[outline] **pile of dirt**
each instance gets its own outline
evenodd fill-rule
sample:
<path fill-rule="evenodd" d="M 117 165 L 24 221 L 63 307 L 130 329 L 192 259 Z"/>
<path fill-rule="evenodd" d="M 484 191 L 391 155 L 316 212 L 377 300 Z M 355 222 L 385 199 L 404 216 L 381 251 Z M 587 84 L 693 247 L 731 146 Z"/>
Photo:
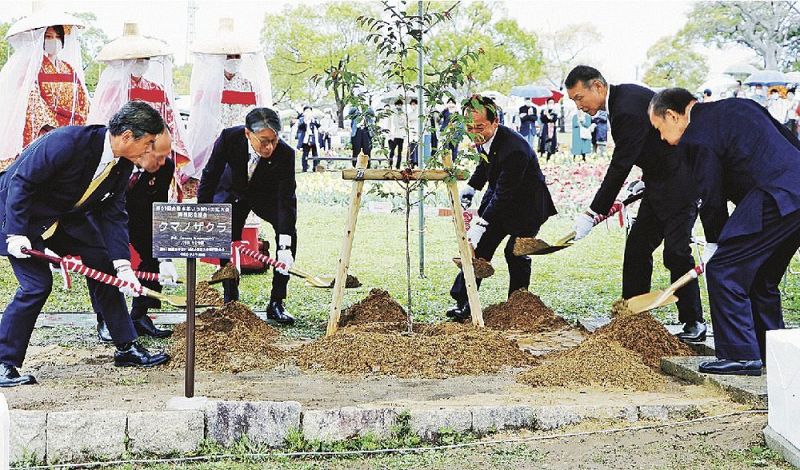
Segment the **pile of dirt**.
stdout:
<path fill-rule="evenodd" d="M 687 356 L 694 355 L 693 351 L 686 345 L 681 342 L 660 323 L 647 312 L 639 313 L 639 314 L 615 317 L 610 323 L 597 330 L 593 335 L 608 341 L 617 341 L 624 347 L 640 355 L 644 363 L 656 370 L 660 370 L 660 361 L 663 356 Z"/>
<path fill-rule="evenodd" d="M 508 301 L 488 306 L 483 312 L 484 322 L 487 327 L 500 330 L 518 330 L 533 333 L 561 329 L 569 326 L 568 322 L 555 314 L 553 310 L 544 304 L 542 300 L 537 296 L 524 289 L 520 289 L 512 293 Z"/>
<path fill-rule="evenodd" d="M 401 305 L 394 300 L 387 291 L 379 289 L 372 289 L 369 293 L 367 297 L 345 309 L 340 318 L 339 324 L 341 327 L 359 324 L 380 322 L 383 323 L 391 323 L 406 322 L 407 318 L 406 312 Z"/>
<path fill-rule="evenodd" d="M 224 266 L 218 269 L 212 274 L 211 278 L 211 282 L 219 282 L 226 279 L 237 280 L 240 278 L 240 274 L 233 263 L 229 263 Z"/>
<path fill-rule="evenodd" d="M 482 258 L 473 258 L 473 266 L 474 274 L 477 279 L 483 279 L 488 278 L 494 275 L 495 271 L 493 267 L 490 262 Z M 460 268 L 462 268 L 461 258 L 454 258 L 453 260 L 456 265 Z"/>
<path fill-rule="evenodd" d="M 356 276 L 348 274 L 346 278 L 345 287 L 346 288 L 357 288 L 362 286 L 362 284 L 358 278 Z M 335 283 L 335 280 L 330 282 L 330 287 L 334 287 Z"/>
<path fill-rule="evenodd" d="M 406 335 L 399 333 L 371 333 L 363 332 L 353 333 L 343 330 L 332 336 L 322 338 L 301 347 L 297 354 L 298 365 L 305 369 L 320 369 L 338 373 L 363 375 L 374 373 L 399 377 L 442 378 L 459 375 L 477 375 L 496 372 L 505 367 L 521 367 L 536 364 L 536 359 L 520 350 L 516 343 L 503 337 L 500 333 L 484 329 L 464 328 L 464 332 L 430 335 L 422 334 Z"/>
<path fill-rule="evenodd" d="M 586 340 L 577 347 L 554 355 L 554 360 L 524 372 L 517 377 L 518 381 L 535 387 L 546 386 L 598 386 L 640 391 L 648 391 L 657 390 L 665 385 L 665 379 L 642 363 L 641 357 L 614 341 L 610 341 L 602 337 L 593 337 Z"/>
<path fill-rule="evenodd" d="M 201 281 L 196 284 L 195 298 L 196 304 L 200 305 L 215 306 L 222 306 L 224 303 L 224 297 L 218 290 L 211 286 L 208 281 Z"/>
<path fill-rule="evenodd" d="M 209 309 L 196 317 L 195 330 L 195 361 L 196 369 L 217 372 L 238 372 L 248 370 L 268 368 L 281 361 L 286 357 L 286 353 L 272 345 L 279 332 L 255 315 L 247 306 L 239 302 L 230 302 L 220 309 Z M 172 358 L 169 367 L 180 368 L 185 366 L 186 334 L 185 322 L 175 326 L 170 351 Z"/>

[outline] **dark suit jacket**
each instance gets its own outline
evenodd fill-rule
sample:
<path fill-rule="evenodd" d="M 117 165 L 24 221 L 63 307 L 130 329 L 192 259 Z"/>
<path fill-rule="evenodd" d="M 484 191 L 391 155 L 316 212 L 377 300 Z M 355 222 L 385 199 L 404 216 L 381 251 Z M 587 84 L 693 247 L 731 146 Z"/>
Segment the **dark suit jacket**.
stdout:
<path fill-rule="evenodd" d="M 478 211 L 479 215 L 491 224 L 500 224 L 510 235 L 521 236 L 533 236 L 548 217 L 557 213 L 536 157 L 527 141 L 519 134 L 503 125 L 499 126 L 486 158 L 482 158 L 467 184 L 480 191 L 488 181 L 488 186 Z"/>
<path fill-rule="evenodd" d="M 679 154 L 680 150 L 662 141 L 658 132 L 650 123 L 647 111 L 651 99 L 654 94 L 652 90 L 633 84 L 623 84 L 609 87 L 608 111 L 611 131 L 615 146 L 608 170 L 590 206 L 591 209 L 599 214 L 606 214 L 617 197 L 633 166 L 638 166 L 642 169 L 644 181 L 647 189 L 645 195 L 663 220 L 678 211 L 684 210 L 693 203 L 695 199 L 688 168 Z"/>
<path fill-rule="evenodd" d="M 88 187 L 99 164 L 103 149 L 106 132 L 106 126 L 68 126 L 51 131 L 31 144 L 0 177 L 0 255 L 7 255 L 6 235 L 26 235 L 34 243 L 57 220 L 60 229 L 87 243 L 106 246 L 112 259 L 129 259 L 127 222 L 128 218 L 125 209 L 125 191 L 133 163 L 122 157 L 107 177 L 80 208 L 74 207 Z M 89 218 L 93 219 L 97 226 L 90 223 Z"/>
<path fill-rule="evenodd" d="M 526 113 L 526 115 L 520 117 L 520 133 L 524 136 L 530 135 L 531 133 L 535 133 L 535 125 L 537 118 L 537 112 L 536 108 L 528 105 L 524 105 L 519 108 L 519 114 Z"/>
<path fill-rule="evenodd" d="M 800 209 L 800 141 L 761 106 L 752 100 L 731 98 L 715 102 L 695 104 L 691 111 L 691 120 L 680 142 L 687 154 L 698 189 L 700 200 L 700 212 L 707 239 L 713 242 L 762 231 L 762 213 L 764 198 L 771 196 L 783 216 Z M 736 208 L 728 221 L 727 201 L 735 202 Z"/>
<path fill-rule="evenodd" d="M 275 229 L 278 234 L 295 234 L 297 212 L 294 149 L 281 140 L 269 159 L 260 159 L 252 177 L 248 183 L 247 170 L 249 158 L 249 144 L 245 135 L 245 126 L 237 126 L 224 129 L 216 141 L 208 162 L 203 171 L 198 191 L 198 203 L 223 202 L 232 203 L 234 212 L 251 210 L 261 218 L 275 223 Z M 214 198 L 217 193 L 225 194 L 224 198 Z M 225 171 L 230 175 L 226 178 L 222 178 Z"/>
<path fill-rule="evenodd" d="M 126 208 L 129 219 L 129 230 L 130 240 L 152 240 L 152 203 L 157 202 L 168 202 L 169 190 L 173 177 L 175 166 L 173 159 L 168 158 L 163 166 L 154 173 L 143 172 L 133 186 L 127 189 L 126 200 Z M 139 255 L 146 256 L 144 253 Z"/>

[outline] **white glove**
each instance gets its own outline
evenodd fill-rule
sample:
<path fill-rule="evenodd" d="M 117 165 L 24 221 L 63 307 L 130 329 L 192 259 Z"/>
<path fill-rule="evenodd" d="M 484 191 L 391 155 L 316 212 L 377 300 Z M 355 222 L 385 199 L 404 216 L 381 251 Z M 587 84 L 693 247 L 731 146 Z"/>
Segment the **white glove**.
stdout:
<path fill-rule="evenodd" d="M 176 286 L 178 281 L 179 277 L 177 270 L 172 260 L 168 259 L 163 259 L 165 260 L 160 260 L 159 267 L 159 283 L 163 286 Z"/>
<path fill-rule="evenodd" d="M 717 251 L 718 245 L 717 243 L 706 243 L 701 255 L 701 263 L 704 267 L 715 253 Z"/>
<path fill-rule="evenodd" d="M 469 242 L 473 248 L 477 248 L 479 242 L 486 230 L 488 225 L 487 221 L 480 217 L 476 217 L 467 233 L 467 237 Z"/>
<path fill-rule="evenodd" d="M 278 263 L 283 265 L 282 267 L 274 269 L 278 272 L 285 275 L 289 275 L 289 269 L 293 266 L 294 262 L 293 256 L 291 252 L 291 245 L 292 239 L 290 235 L 281 234 L 278 238 L 278 249 L 276 253 Z"/>
<path fill-rule="evenodd" d="M 468 184 L 461 191 L 459 195 L 461 204 L 463 209 L 465 210 L 471 206 L 476 190 Z"/>
<path fill-rule="evenodd" d="M 30 241 L 26 236 L 22 235 L 7 235 L 7 247 L 8 253 L 16 258 L 22 259 L 31 257 L 27 254 L 22 252 L 23 249 L 31 249 L 31 245 Z"/>
<path fill-rule="evenodd" d="M 138 292 L 141 285 L 132 268 L 129 260 L 121 259 L 112 261 L 116 270 L 118 278 L 132 285 L 132 287 L 127 286 L 125 287 L 119 287 L 120 292 L 127 296 L 133 297 L 137 297 L 140 295 Z"/>
<path fill-rule="evenodd" d="M 627 192 L 628 196 L 633 196 L 638 194 L 645 190 L 645 183 L 641 180 L 635 180 L 629 184 L 627 188 Z"/>
<path fill-rule="evenodd" d="M 591 209 L 589 211 L 579 214 L 576 218 L 574 224 L 574 230 L 576 234 L 575 239 L 576 241 L 586 237 L 595 225 L 594 220 L 595 215 Z"/>

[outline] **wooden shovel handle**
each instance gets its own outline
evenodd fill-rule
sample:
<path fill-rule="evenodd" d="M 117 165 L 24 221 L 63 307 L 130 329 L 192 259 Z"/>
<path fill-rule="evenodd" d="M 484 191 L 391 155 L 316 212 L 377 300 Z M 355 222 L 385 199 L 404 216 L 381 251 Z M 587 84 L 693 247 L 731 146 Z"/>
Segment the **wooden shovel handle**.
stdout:
<path fill-rule="evenodd" d="M 672 295 L 678 290 L 696 278 L 704 272 L 703 265 L 697 265 L 673 283 L 656 299 L 655 304 L 659 304 L 661 303 Z"/>

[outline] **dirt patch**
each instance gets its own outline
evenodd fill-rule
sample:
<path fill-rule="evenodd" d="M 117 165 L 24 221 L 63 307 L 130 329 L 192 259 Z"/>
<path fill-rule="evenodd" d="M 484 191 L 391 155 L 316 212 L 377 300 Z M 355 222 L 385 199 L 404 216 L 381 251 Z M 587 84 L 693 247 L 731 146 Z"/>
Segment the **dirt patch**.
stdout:
<path fill-rule="evenodd" d="M 555 355 L 553 360 L 523 373 L 518 376 L 518 381 L 535 387 L 546 386 L 581 386 L 594 385 L 640 391 L 653 391 L 662 388 L 666 383 L 665 379 L 642 363 L 642 358 L 635 353 L 622 347 L 619 343 L 600 337 L 593 337 L 586 340 L 577 347 Z"/>
<path fill-rule="evenodd" d="M 208 310 L 196 317 L 195 332 L 195 357 L 196 369 L 217 372 L 238 372 L 248 370 L 268 368 L 285 359 L 286 353 L 273 345 L 275 339 L 279 333 L 256 315 L 242 303 L 230 302 L 221 308 Z M 175 326 L 170 351 L 172 359 L 167 367 L 180 368 L 185 366 L 186 335 L 185 322 Z"/>
<path fill-rule="evenodd" d="M 197 283 L 195 292 L 196 304 L 200 305 L 215 306 L 222 306 L 224 303 L 224 298 L 220 292 L 210 285 L 208 281 L 201 281 Z"/>
<path fill-rule="evenodd" d="M 387 291 L 379 289 L 372 289 L 367 296 L 367 297 L 345 309 L 340 319 L 339 325 L 343 327 L 359 324 L 372 323 L 405 323 L 407 319 L 407 315 L 402 306 L 393 299 Z"/>
<path fill-rule="evenodd" d="M 644 363 L 656 370 L 660 370 L 660 361 L 663 356 L 689 356 L 694 355 L 693 351 L 674 336 L 659 322 L 646 312 L 639 314 L 615 317 L 610 323 L 597 330 L 593 336 L 619 342 L 622 346 L 641 355 Z"/>
<path fill-rule="evenodd" d="M 490 262 L 482 258 L 473 258 L 473 266 L 475 277 L 478 279 L 483 279 L 491 277 L 495 272 L 493 267 Z M 461 258 L 453 258 L 454 263 L 460 268 L 462 268 Z"/>
<path fill-rule="evenodd" d="M 210 282 L 216 283 L 227 279 L 236 280 L 240 279 L 240 274 L 233 263 L 229 263 L 226 265 L 218 269 L 212 274 Z"/>
<path fill-rule="evenodd" d="M 356 276 L 348 274 L 346 278 L 345 287 L 346 288 L 357 288 L 362 286 L 362 284 L 358 278 Z M 329 287 L 334 287 L 335 283 L 335 279 L 333 282 L 332 280 Z"/>
<path fill-rule="evenodd" d="M 569 326 L 568 322 L 562 318 L 557 316 L 552 309 L 545 305 L 543 301 L 537 296 L 524 289 L 520 289 L 512 293 L 507 302 L 491 305 L 484 310 L 483 314 L 485 325 L 491 328 L 501 330 L 517 330 L 534 333 L 559 329 Z"/>
<path fill-rule="evenodd" d="M 373 374 L 390 375 L 402 378 L 416 377 L 425 378 L 442 378 L 460 375 L 477 375 L 497 372 L 505 367 L 520 367 L 533 365 L 537 359 L 520 350 L 516 342 L 505 338 L 499 333 L 487 330 L 461 327 L 465 331 L 449 334 L 420 334 L 406 335 L 399 333 L 374 333 L 360 332 L 353 334 L 345 330 L 329 337 L 325 337 L 301 347 L 297 355 L 298 365 L 304 369 L 318 369 L 347 374 Z"/>

